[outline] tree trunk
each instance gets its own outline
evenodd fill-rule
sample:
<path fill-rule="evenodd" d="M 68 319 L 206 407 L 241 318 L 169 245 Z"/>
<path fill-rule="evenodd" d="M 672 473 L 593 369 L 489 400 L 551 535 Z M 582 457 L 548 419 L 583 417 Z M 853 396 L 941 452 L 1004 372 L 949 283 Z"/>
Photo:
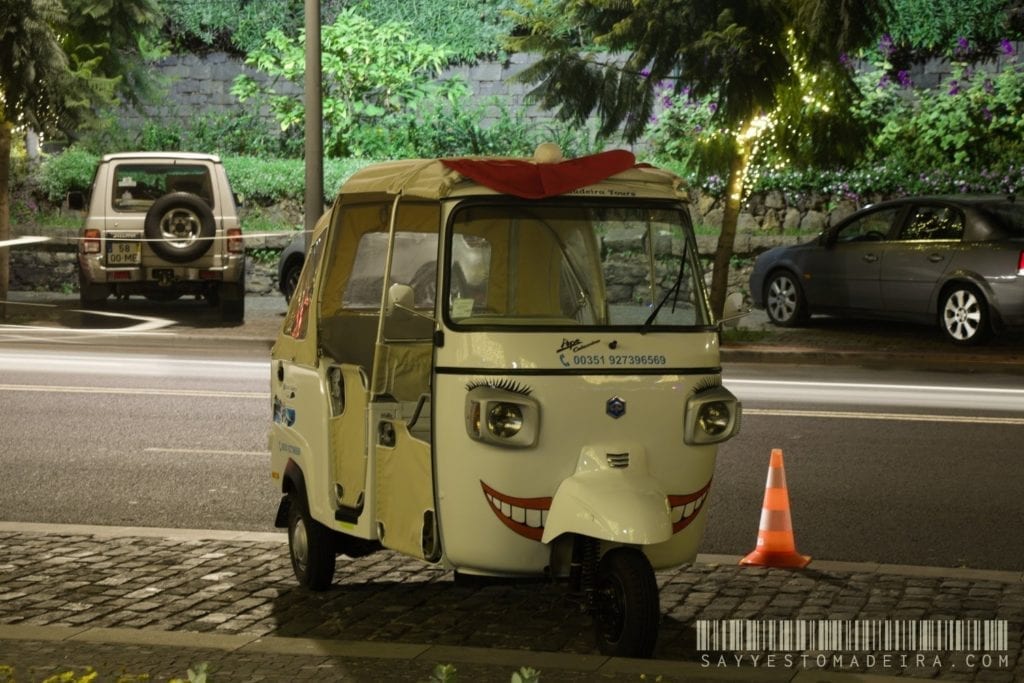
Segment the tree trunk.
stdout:
<path fill-rule="evenodd" d="M 749 160 L 749 152 L 746 146 L 740 145 L 730 164 L 722 226 L 718 241 L 713 263 L 710 303 L 713 315 L 719 320 L 723 317 L 724 307 L 728 292 L 730 264 L 733 254 L 743 187 L 743 182 Z"/>
<path fill-rule="evenodd" d="M 9 202 L 10 192 L 10 166 L 12 131 L 13 126 L 10 122 L 4 121 L 0 123 L 0 245 L 11 238 Z M 0 246 L 0 320 L 7 320 L 7 307 L 6 302 L 9 288 L 10 266 L 10 248 L 6 246 Z"/>

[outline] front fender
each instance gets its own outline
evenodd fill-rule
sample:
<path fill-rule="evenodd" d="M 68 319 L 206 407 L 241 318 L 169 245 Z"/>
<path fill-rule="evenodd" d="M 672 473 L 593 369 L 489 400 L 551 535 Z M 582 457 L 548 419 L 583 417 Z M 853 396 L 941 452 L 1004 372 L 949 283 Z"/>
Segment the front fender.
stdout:
<path fill-rule="evenodd" d="M 602 540 L 626 544 L 649 545 L 667 541 L 672 535 L 671 511 L 666 494 L 655 479 L 647 473 L 641 449 L 632 448 L 629 453 L 634 465 L 620 469 L 608 466 L 605 460 L 589 447 L 582 453 L 576 473 L 563 481 L 555 493 L 547 516 L 541 541 L 546 544 L 565 533 L 574 533 Z"/>

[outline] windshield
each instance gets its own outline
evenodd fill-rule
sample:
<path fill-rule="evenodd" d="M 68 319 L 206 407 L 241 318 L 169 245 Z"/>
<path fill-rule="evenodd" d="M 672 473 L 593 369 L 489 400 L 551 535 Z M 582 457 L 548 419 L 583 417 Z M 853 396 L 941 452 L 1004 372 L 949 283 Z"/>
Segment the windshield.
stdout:
<path fill-rule="evenodd" d="M 635 327 L 646 331 L 666 327 L 689 327 L 709 325 L 703 282 L 684 207 L 673 203 L 638 205 L 634 198 L 628 203 L 549 203 L 467 204 L 455 209 L 452 218 L 452 237 L 447 256 L 448 280 L 447 318 L 452 325 Z"/>

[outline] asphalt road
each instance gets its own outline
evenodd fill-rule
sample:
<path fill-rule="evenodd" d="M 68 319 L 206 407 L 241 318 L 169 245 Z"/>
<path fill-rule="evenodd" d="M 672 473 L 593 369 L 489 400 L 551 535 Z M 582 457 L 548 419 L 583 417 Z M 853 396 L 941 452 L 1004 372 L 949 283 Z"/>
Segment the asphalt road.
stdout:
<path fill-rule="evenodd" d="M 720 449 L 703 552 L 743 554 L 754 548 L 770 449 L 783 448 L 797 545 L 801 552 L 823 559 L 1019 570 L 1024 568 L 1024 513 L 1019 503 L 1019 445 L 1024 428 L 1024 380 L 1012 377 L 905 372 L 896 374 L 849 367 L 727 366 L 725 384 L 744 400 L 745 416 L 741 435 Z M 138 353 L 120 349 L 0 347 L 0 409 L 5 419 L 0 435 L 0 464 L 5 474 L 5 494 L 0 499 L 0 520 L 269 531 L 277 500 L 267 472 L 266 432 L 269 421 L 266 350 L 238 345 L 218 353 L 190 352 L 180 344 Z"/>

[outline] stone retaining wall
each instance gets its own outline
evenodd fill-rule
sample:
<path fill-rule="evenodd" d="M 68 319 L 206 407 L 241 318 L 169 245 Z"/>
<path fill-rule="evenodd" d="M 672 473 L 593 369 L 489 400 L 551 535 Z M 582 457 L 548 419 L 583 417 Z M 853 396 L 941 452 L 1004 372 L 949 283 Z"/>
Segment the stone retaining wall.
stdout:
<path fill-rule="evenodd" d="M 848 200 L 823 197 L 800 197 L 788 202 L 780 191 L 753 196 L 744 204 L 740 217 L 729 289 L 747 294 L 750 267 L 756 255 L 769 248 L 808 239 L 857 208 Z M 11 290 L 77 291 L 76 251 L 79 232 L 74 229 L 58 231 L 14 227 L 15 236 L 43 234 L 51 238 L 48 242 L 13 248 L 11 252 Z M 247 239 L 250 257 L 246 288 L 251 295 L 276 294 L 278 253 L 291 241 L 293 234 L 282 234 Z M 710 274 L 712 256 L 717 248 L 717 232 L 722 226 L 722 200 L 694 193 L 690 204 L 691 218 L 696 226 L 706 226 L 698 232 L 713 230 L 714 234 L 698 234 L 698 246 L 706 273 Z M 646 281 L 641 282 L 643 269 L 630 268 L 624 261 L 614 288 L 628 298 L 635 287 L 647 287 Z M 634 254 L 643 251 L 639 235 L 625 233 L 606 236 L 606 248 L 624 254 Z M 289 204 L 281 207 L 261 207 L 263 213 L 287 215 L 286 224 L 302 224 L 302 215 L 295 215 L 296 206 Z M 241 218 L 245 224 L 244 209 Z"/>
<path fill-rule="evenodd" d="M 167 56 L 151 64 L 156 80 L 167 84 L 166 95 L 155 104 L 145 107 L 142 112 L 127 110 L 120 112 L 121 121 L 134 131 L 153 119 L 164 124 L 176 121 L 186 127 L 191 125 L 199 114 L 237 114 L 240 108 L 252 107 L 251 103 L 241 104 L 230 91 L 236 75 L 246 73 L 259 82 L 267 82 L 267 76 L 244 65 L 242 60 L 224 53 L 215 52 L 203 55 L 187 54 Z M 440 78 L 458 77 L 465 81 L 470 92 L 470 105 L 485 106 L 495 97 L 510 111 L 522 112 L 527 123 L 535 125 L 551 124 L 555 115 L 530 103 L 528 93 L 533 87 L 529 84 L 516 82 L 513 77 L 538 60 L 538 55 L 526 53 L 511 53 L 505 61 L 482 61 L 475 64 L 450 67 Z M 914 66 L 908 74 L 916 89 L 931 89 L 939 87 L 952 76 L 955 65 L 948 60 L 936 58 Z M 979 70 L 998 72 L 1015 61 L 1015 56 L 999 55 L 989 62 L 974 65 Z M 282 94 L 301 95 L 300 86 L 279 80 L 274 87 Z M 267 121 L 268 131 L 276 129 L 277 125 L 269 111 L 265 109 L 259 113 Z M 1013 43 L 1017 54 L 1024 52 L 1024 43 Z M 481 124 L 487 126 L 494 121 L 485 117 Z"/>

